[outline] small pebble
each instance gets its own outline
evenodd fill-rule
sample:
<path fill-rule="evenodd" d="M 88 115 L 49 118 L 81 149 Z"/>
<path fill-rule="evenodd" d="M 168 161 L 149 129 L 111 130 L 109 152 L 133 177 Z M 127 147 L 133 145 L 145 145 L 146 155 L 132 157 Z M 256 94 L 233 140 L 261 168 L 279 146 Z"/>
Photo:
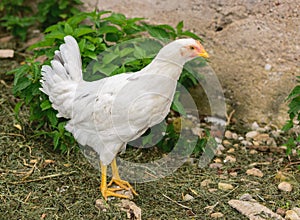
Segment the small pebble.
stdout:
<path fill-rule="evenodd" d="M 106 212 L 109 207 L 109 205 L 105 203 L 106 202 L 102 199 L 97 199 L 95 203 L 95 207 L 104 212 Z"/>
<path fill-rule="evenodd" d="M 226 137 L 224 138 L 231 139 L 232 139 L 232 132 L 228 130 L 226 130 L 224 136 Z"/>
<path fill-rule="evenodd" d="M 218 144 L 217 146 L 217 150 L 223 151 L 224 149 L 225 151 L 225 147 L 221 144 Z"/>
<path fill-rule="evenodd" d="M 300 219 L 300 215 L 299 217 L 296 212 L 293 210 L 288 210 L 287 212 L 286 210 L 285 219 L 288 220 L 299 220 Z"/>
<path fill-rule="evenodd" d="M 268 141 L 270 138 L 269 134 L 261 133 L 263 134 L 257 134 L 254 138 L 253 136 L 254 140 L 259 141 Z"/>
<path fill-rule="evenodd" d="M 236 172 L 230 172 L 229 175 L 233 177 L 235 177 L 239 174 Z"/>
<path fill-rule="evenodd" d="M 208 166 L 213 169 L 218 169 L 222 167 L 223 165 L 220 163 L 212 163 Z"/>
<path fill-rule="evenodd" d="M 259 127 L 260 129 L 260 127 L 257 122 L 253 122 L 251 126 L 251 129 L 254 131 L 258 129 Z"/>
<path fill-rule="evenodd" d="M 217 190 L 216 188 L 215 188 L 211 188 L 207 190 L 211 193 L 218 191 Z"/>
<path fill-rule="evenodd" d="M 235 149 L 234 148 L 230 148 L 227 152 L 228 153 L 234 153 L 235 151 Z"/>
<path fill-rule="evenodd" d="M 259 133 L 256 131 L 251 131 L 247 133 L 246 133 L 245 137 L 248 139 L 254 139 Z"/>
<path fill-rule="evenodd" d="M 278 186 L 278 189 L 282 191 L 289 192 L 293 191 L 292 190 L 292 185 L 290 183 L 283 181 L 285 182 L 281 182 Z"/>
<path fill-rule="evenodd" d="M 220 212 L 214 212 L 216 213 L 212 213 L 210 216 L 213 218 L 223 218 L 224 216 L 224 214 Z"/>
<path fill-rule="evenodd" d="M 232 156 L 229 155 L 225 157 L 227 158 L 224 159 L 224 163 L 228 162 L 231 163 L 235 163 L 236 162 L 236 158 Z"/>
<path fill-rule="evenodd" d="M 253 155 L 253 154 L 257 154 L 259 152 L 253 149 L 248 152 Z"/>
<path fill-rule="evenodd" d="M 216 163 L 222 163 L 222 160 L 219 158 L 215 158 L 214 161 Z"/>
<path fill-rule="evenodd" d="M 225 191 L 230 190 L 232 190 L 234 188 L 233 185 L 225 183 L 219 182 L 218 185 L 218 189 Z"/>
<path fill-rule="evenodd" d="M 246 193 L 244 194 L 241 196 L 240 196 L 239 200 L 248 201 L 253 201 L 254 200 L 250 194 Z"/>
<path fill-rule="evenodd" d="M 295 206 L 292 210 L 296 212 L 299 217 L 300 215 L 300 208 L 296 207 Z"/>
<path fill-rule="evenodd" d="M 259 146 L 260 144 L 261 143 L 257 141 L 253 141 L 253 145 L 255 146 Z"/>
<path fill-rule="evenodd" d="M 266 71 L 270 71 L 272 67 L 270 64 L 265 64 L 265 67 L 264 67 Z"/>
<path fill-rule="evenodd" d="M 194 199 L 194 197 L 189 194 L 186 194 L 185 196 L 184 194 L 183 201 L 190 201 Z"/>
<path fill-rule="evenodd" d="M 204 179 L 206 180 L 203 180 L 200 184 L 201 187 L 205 187 L 210 186 L 208 185 L 212 183 L 213 182 L 209 179 Z"/>
<path fill-rule="evenodd" d="M 237 140 L 238 138 L 238 137 L 237 133 L 232 133 L 232 139 Z"/>
<path fill-rule="evenodd" d="M 230 141 L 226 140 L 224 140 L 223 143 L 224 146 L 227 147 L 232 145 L 232 143 Z"/>
<path fill-rule="evenodd" d="M 276 213 L 282 216 L 284 216 L 286 212 L 286 210 L 281 208 L 277 208 Z"/>
<path fill-rule="evenodd" d="M 256 168 L 251 168 L 252 169 L 248 169 L 246 172 L 247 175 L 251 175 L 259 177 L 263 177 L 264 173 L 263 175 L 262 171 Z"/>
<path fill-rule="evenodd" d="M 239 144 L 234 144 L 233 147 L 238 148 L 239 146 Z"/>
<path fill-rule="evenodd" d="M 252 145 L 252 143 L 246 140 L 242 140 L 241 143 L 242 145 L 247 146 Z"/>

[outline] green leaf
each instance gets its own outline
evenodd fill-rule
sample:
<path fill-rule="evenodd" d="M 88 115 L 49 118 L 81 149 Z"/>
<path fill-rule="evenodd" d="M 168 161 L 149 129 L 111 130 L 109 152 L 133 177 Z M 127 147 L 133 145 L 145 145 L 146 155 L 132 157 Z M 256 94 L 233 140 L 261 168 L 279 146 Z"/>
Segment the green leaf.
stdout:
<path fill-rule="evenodd" d="M 146 51 L 142 49 L 142 48 L 135 45 L 134 52 L 134 57 L 138 58 L 136 59 L 141 59 L 146 57 Z"/>
<path fill-rule="evenodd" d="M 54 31 L 50 33 L 46 36 L 44 37 L 47 39 L 58 39 L 63 40 L 64 36 L 65 38 L 65 33 L 58 31 Z"/>
<path fill-rule="evenodd" d="M 183 24 L 184 26 L 183 21 L 181 21 L 177 24 L 176 28 L 178 36 L 179 35 L 182 33 L 183 26 Z"/>
<path fill-rule="evenodd" d="M 29 86 L 31 85 L 31 81 L 28 78 L 24 77 L 23 78 L 19 78 L 15 83 L 13 88 L 13 92 L 15 93 L 23 90 Z"/>
<path fill-rule="evenodd" d="M 122 57 L 126 56 L 131 53 L 134 52 L 134 48 L 126 48 L 122 49 L 119 53 L 120 57 Z"/>
<path fill-rule="evenodd" d="M 53 134 L 53 141 L 54 149 L 58 149 L 57 148 L 59 144 L 60 138 L 60 133 L 57 131 L 55 131 L 51 134 Z"/>
<path fill-rule="evenodd" d="M 120 56 L 117 54 L 112 53 L 108 53 L 106 54 L 105 54 L 102 60 L 103 64 L 108 64 L 112 62 L 112 61 L 118 57 Z"/>
<path fill-rule="evenodd" d="M 87 18 L 87 14 L 84 13 L 84 14 L 77 15 L 72 17 L 67 20 L 68 23 L 74 28 L 80 23 Z"/>
<path fill-rule="evenodd" d="M 189 31 L 185 31 L 181 33 L 180 37 L 185 36 L 186 37 L 190 37 L 196 40 L 200 40 L 202 43 L 203 40 L 197 35 Z"/>
<path fill-rule="evenodd" d="M 291 129 L 292 127 L 293 129 L 293 124 L 292 120 L 288 120 L 285 125 L 284 125 L 282 129 L 283 131 L 287 131 Z"/>
<path fill-rule="evenodd" d="M 114 26 L 103 26 L 105 27 L 101 27 L 98 33 L 100 34 L 115 33 L 119 32 L 119 29 Z"/>
<path fill-rule="evenodd" d="M 73 34 L 76 38 L 77 36 L 77 38 L 82 36 L 85 35 L 92 33 L 96 33 L 96 31 L 90 28 L 84 27 L 80 28 L 75 29 L 75 30 Z"/>
<path fill-rule="evenodd" d="M 42 102 L 40 106 L 42 110 L 43 111 L 44 111 L 51 108 L 52 105 L 50 101 L 48 100 L 46 100 Z"/>
<path fill-rule="evenodd" d="M 186 114 L 186 112 L 183 105 L 182 104 L 179 99 L 180 95 L 180 94 L 177 90 L 175 93 L 173 102 L 171 106 L 172 110 L 173 110 L 179 113 L 180 114 L 185 116 Z"/>
<path fill-rule="evenodd" d="M 290 99 L 294 97 L 295 96 L 300 95 L 300 85 L 297 85 L 291 92 L 288 96 L 287 99 Z"/>
<path fill-rule="evenodd" d="M 56 126 L 58 122 L 58 118 L 57 120 L 56 114 L 53 110 L 49 109 L 48 111 L 47 109 L 47 118 L 49 119 L 50 123 L 53 127 L 57 127 Z"/>
<path fill-rule="evenodd" d="M 73 35 L 73 28 L 67 23 L 66 22 L 64 29 L 65 34 L 68 35 Z"/>
<path fill-rule="evenodd" d="M 21 108 L 24 103 L 23 101 L 19 101 L 15 106 L 14 108 L 14 112 L 16 116 L 18 116 Z"/>

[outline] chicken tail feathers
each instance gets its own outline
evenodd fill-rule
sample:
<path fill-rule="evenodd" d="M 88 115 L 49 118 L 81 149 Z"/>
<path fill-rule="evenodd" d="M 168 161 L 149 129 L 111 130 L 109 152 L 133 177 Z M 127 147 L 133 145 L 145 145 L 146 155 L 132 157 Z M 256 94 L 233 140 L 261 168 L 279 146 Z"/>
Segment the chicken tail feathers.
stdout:
<path fill-rule="evenodd" d="M 55 51 L 55 55 L 53 60 L 51 62 L 51 66 L 47 65 L 42 66 L 42 73 L 41 86 L 40 90 L 49 96 L 49 99 L 52 103 L 52 107 L 58 111 L 57 117 L 70 118 L 72 113 L 72 105 L 74 97 L 76 92 L 77 86 L 82 80 L 82 65 L 80 51 L 77 43 L 75 39 L 71 36 L 66 36 L 64 39 L 65 43 L 60 46 L 59 50 Z"/>

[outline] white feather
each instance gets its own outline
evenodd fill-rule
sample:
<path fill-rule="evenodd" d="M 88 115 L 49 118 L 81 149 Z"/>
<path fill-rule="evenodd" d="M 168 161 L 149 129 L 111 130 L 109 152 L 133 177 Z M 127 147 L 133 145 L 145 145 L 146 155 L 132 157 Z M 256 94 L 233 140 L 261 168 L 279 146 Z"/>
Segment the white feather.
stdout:
<path fill-rule="evenodd" d="M 104 165 L 111 163 L 116 154 L 125 148 L 127 142 L 131 141 L 141 136 L 146 129 L 161 122 L 168 114 L 175 91 L 177 82 L 185 62 L 191 59 L 189 56 L 185 57 L 182 55 L 180 49 L 187 45 L 195 43 L 192 39 L 179 40 L 171 43 L 163 48 L 152 62 L 142 70 L 138 72 L 128 74 L 124 73 L 93 82 L 87 82 L 82 80 L 81 60 L 78 46 L 75 39 L 70 36 L 66 36 L 64 44 L 60 46 L 60 51 L 55 51 L 55 57 L 50 66 L 42 66 L 42 86 L 41 90 L 48 95 L 53 107 L 59 112 L 58 117 L 70 118 L 65 128 L 72 133 L 77 141 L 82 145 L 87 145 L 91 147 L 100 155 L 100 159 Z"/>

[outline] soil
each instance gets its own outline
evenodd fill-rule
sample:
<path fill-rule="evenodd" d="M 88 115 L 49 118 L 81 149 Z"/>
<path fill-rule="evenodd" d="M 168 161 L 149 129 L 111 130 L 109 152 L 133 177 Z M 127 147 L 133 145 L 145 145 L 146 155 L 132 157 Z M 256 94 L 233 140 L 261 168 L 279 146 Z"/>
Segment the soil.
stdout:
<path fill-rule="evenodd" d="M 300 6 L 299 1 L 288 0 L 282 1 L 251 0 L 243 1 L 231 0 L 227 1 L 211 0 L 200 1 L 196 0 L 148 0 L 144 1 L 132 0 L 125 1 L 115 0 L 108 1 L 94 0 L 86 0 L 85 4 L 87 9 L 109 10 L 122 13 L 130 17 L 146 17 L 150 23 L 164 23 L 175 25 L 183 19 L 186 28 L 192 30 L 203 37 L 205 47 L 211 56 L 210 65 L 215 71 L 223 87 L 225 95 L 228 99 L 228 110 L 235 110 L 235 118 L 246 125 L 256 122 L 263 124 L 272 123 L 280 126 L 284 124 L 287 118 L 285 98 L 295 85 L 296 81 L 295 75 L 299 75 L 300 71 Z M 269 64 L 271 68 L 266 68 Z"/>

